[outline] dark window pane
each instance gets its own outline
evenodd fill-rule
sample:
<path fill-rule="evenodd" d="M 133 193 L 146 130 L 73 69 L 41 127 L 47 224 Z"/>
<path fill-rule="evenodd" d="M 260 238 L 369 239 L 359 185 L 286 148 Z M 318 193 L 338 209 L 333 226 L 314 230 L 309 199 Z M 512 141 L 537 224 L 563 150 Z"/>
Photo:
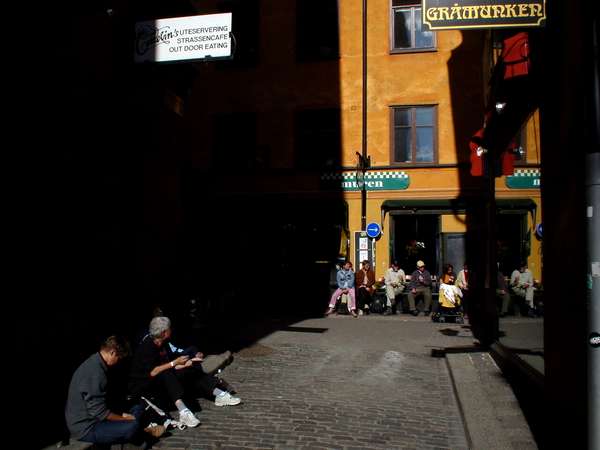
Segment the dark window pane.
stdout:
<path fill-rule="evenodd" d="M 259 63 L 259 29 L 260 7 L 259 0 L 222 0 L 219 4 L 219 10 L 223 12 L 232 12 L 232 29 L 235 39 L 235 52 L 232 60 L 220 62 L 218 66 L 223 68 L 236 67 L 252 67 Z"/>
<path fill-rule="evenodd" d="M 433 126 L 433 107 L 420 107 L 416 109 L 416 126 L 422 126 L 426 125 Z"/>
<path fill-rule="evenodd" d="M 411 118 L 410 109 L 395 109 L 394 112 L 394 126 L 410 126 L 411 124 Z"/>
<path fill-rule="evenodd" d="M 216 165 L 226 165 L 229 167 L 241 169 L 254 167 L 257 153 L 256 115 L 253 113 L 233 113 L 217 115 L 214 119 L 213 150 L 213 163 Z"/>
<path fill-rule="evenodd" d="M 296 4 L 297 11 L 296 18 L 296 54 L 299 61 L 308 61 L 327 60 L 334 59 L 339 57 L 339 29 L 338 6 L 337 0 L 298 0 Z"/>
<path fill-rule="evenodd" d="M 421 8 L 415 8 L 415 24 L 416 28 L 415 39 L 415 48 L 426 48 L 433 47 L 433 32 L 429 31 L 423 30 L 422 29 Z"/>
<path fill-rule="evenodd" d="M 411 29 L 412 25 L 411 16 L 410 10 L 399 10 L 395 9 L 394 12 L 394 48 L 411 48 Z"/>
<path fill-rule="evenodd" d="M 395 153 L 394 158 L 395 162 L 412 162 L 412 153 L 411 132 L 411 128 L 396 128 L 394 134 L 394 145 Z"/>
<path fill-rule="evenodd" d="M 303 168 L 319 169 L 324 168 L 333 168 L 340 165 L 341 144 L 340 119 L 340 111 L 337 109 L 324 109 L 318 110 L 301 111 L 297 113 L 295 119 L 295 153 L 297 165 Z"/>
<path fill-rule="evenodd" d="M 433 134 L 433 127 L 418 127 L 416 130 L 416 162 L 434 162 Z"/>

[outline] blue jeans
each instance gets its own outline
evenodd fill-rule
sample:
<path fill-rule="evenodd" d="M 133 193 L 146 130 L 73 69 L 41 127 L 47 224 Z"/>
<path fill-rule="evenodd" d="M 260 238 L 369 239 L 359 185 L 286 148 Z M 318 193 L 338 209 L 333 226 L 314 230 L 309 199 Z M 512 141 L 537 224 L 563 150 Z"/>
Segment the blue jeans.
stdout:
<path fill-rule="evenodd" d="M 132 408 L 130 412 L 135 418 L 135 420 L 112 421 L 104 420 L 96 424 L 85 436 L 80 439 L 82 441 L 105 445 L 120 444 L 130 442 L 136 434 L 140 426 L 140 420 L 144 410 L 143 405 L 137 405 Z"/>

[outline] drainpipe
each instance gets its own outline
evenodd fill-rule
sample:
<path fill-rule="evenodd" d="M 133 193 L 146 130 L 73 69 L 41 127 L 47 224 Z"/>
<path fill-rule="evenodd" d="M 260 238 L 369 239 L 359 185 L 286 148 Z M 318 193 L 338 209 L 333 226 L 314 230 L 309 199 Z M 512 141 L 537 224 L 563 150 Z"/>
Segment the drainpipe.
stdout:
<path fill-rule="evenodd" d="M 365 173 L 368 166 L 367 145 L 367 0 L 363 0 L 362 5 L 362 152 L 360 160 L 360 164 L 362 172 L 363 180 L 361 191 L 361 230 L 366 230 L 366 220 L 367 198 L 366 184 L 364 178 Z"/>
<path fill-rule="evenodd" d="M 600 143 L 600 83 L 598 49 L 598 19 L 592 22 L 592 78 L 591 126 L 590 147 L 593 152 L 586 154 L 586 174 L 585 185 L 587 213 L 586 219 L 588 250 L 588 336 L 589 341 L 588 346 L 588 446 L 590 450 L 600 448 L 600 384 L 600 154 L 598 150 Z"/>

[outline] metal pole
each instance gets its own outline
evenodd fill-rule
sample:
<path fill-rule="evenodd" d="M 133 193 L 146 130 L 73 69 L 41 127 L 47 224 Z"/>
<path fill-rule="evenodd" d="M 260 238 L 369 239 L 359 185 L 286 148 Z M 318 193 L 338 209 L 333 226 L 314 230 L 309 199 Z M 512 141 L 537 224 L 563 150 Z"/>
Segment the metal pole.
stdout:
<path fill-rule="evenodd" d="M 485 266 L 484 287 L 483 304 L 481 310 L 481 318 L 482 322 L 481 333 L 481 343 L 484 347 L 488 347 L 497 339 L 499 326 L 496 308 L 496 291 L 497 270 L 498 270 L 496 258 L 496 202 L 495 179 L 496 165 L 495 152 L 490 149 L 487 153 L 487 180 L 488 184 L 487 189 L 486 209 L 485 213 L 486 217 L 485 238 Z"/>
<path fill-rule="evenodd" d="M 367 0 L 363 0 L 362 9 L 362 159 L 363 180 L 366 171 L 366 167 L 368 158 L 367 153 Z M 363 182 L 363 185 L 361 189 L 361 230 L 366 230 L 366 220 L 367 198 L 366 183 Z"/>
<path fill-rule="evenodd" d="M 600 154 L 597 149 L 600 144 L 600 83 L 598 49 L 598 22 L 596 18 L 592 25 L 593 46 L 592 67 L 593 72 L 592 101 L 591 107 L 592 117 L 590 147 L 595 152 L 586 154 L 586 180 L 585 187 L 586 193 L 587 219 L 588 265 L 588 334 L 589 338 L 588 349 L 588 448 L 591 449 L 600 449 L 600 390 L 600 347 L 597 341 L 600 337 L 600 173 Z"/>

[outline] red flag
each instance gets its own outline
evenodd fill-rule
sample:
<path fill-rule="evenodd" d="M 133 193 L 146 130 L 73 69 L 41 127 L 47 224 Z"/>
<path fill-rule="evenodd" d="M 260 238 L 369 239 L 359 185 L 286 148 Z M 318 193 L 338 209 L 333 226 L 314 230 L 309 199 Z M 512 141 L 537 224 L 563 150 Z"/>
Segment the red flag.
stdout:
<path fill-rule="evenodd" d="M 482 152 L 481 154 L 481 147 L 484 129 L 480 128 L 471 138 L 469 142 L 470 153 L 471 171 L 470 171 L 472 176 L 484 176 L 484 157 Z"/>

